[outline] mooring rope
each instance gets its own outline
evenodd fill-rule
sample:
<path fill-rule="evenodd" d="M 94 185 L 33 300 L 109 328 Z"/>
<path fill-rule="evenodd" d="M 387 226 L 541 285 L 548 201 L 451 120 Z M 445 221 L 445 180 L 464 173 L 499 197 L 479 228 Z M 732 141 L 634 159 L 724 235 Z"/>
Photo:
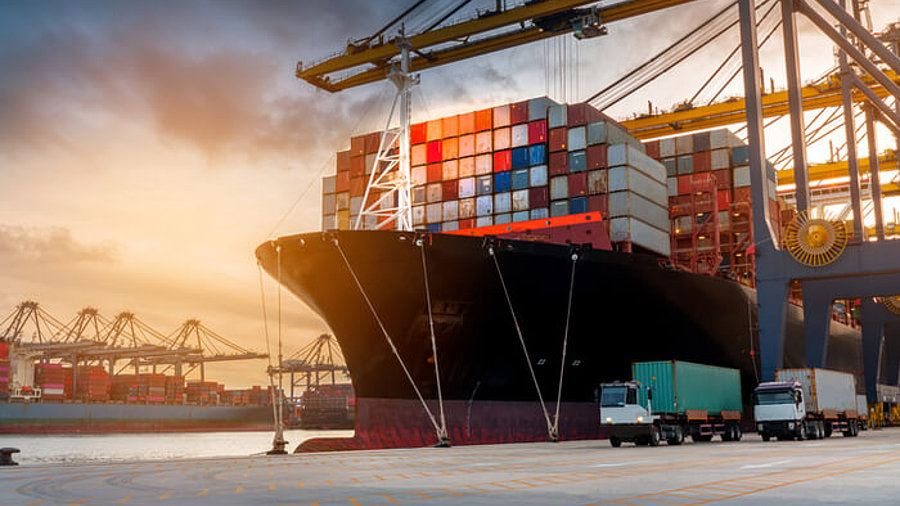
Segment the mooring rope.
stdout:
<path fill-rule="evenodd" d="M 437 391 L 439 404 L 440 428 L 438 432 L 438 437 L 442 444 L 449 444 L 449 437 L 447 432 L 444 408 L 442 396 L 442 390 L 439 370 L 438 357 L 434 327 L 433 313 L 425 251 L 424 239 L 420 238 L 415 242 L 420 248 L 427 305 L 430 335 L 432 349 Z"/>
<path fill-rule="evenodd" d="M 339 252 L 347 268 L 371 312 L 388 344 L 410 383 L 435 429 L 436 433 L 440 436 L 441 430 L 435 418 L 424 399 L 411 374 L 402 359 L 394 343 L 357 276 L 340 244 L 339 240 L 335 237 L 333 241 Z"/>
<path fill-rule="evenodd" d="M 572 263 L 568 299 L 566 320 L 562 350 L 562 356 L 560 370 L 557 399 L 552 429 L 553 435 L 558 439 L 559 429 L 559 414 L 560 408 L 567 349 L 567 343 L 570 325 L 571 312 L 574 286 L 576 265 L 578 258 L 578 253 L 573 253 L 571 257 Z"/>
<path fill-rule="evenodd" d="M 493 246 L 490 246 L 487 251 L 492 258 L 500 280 L 513 320 L 516 330 L 537 394 L 547 425 L 548 430 L 548 434 L 551 440 L 554 440 L 553 426 L 541 392 L 537 378 L 524 340 L 506 284 L 495 253 Z"/>

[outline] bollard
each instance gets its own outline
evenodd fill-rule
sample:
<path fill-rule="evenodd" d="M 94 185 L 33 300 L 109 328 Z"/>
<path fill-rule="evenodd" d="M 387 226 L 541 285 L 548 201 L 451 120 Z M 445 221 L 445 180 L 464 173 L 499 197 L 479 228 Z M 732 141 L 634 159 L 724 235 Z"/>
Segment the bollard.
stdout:
<path fill-rule="evenodd" d="M 12 454 L 16 453 L 20 453 L 20 450 L 16 448 L 7 447 L 5 448 L 0 448 L 0 466 L 15 466 L 19 464 L 12 459 Z"/>

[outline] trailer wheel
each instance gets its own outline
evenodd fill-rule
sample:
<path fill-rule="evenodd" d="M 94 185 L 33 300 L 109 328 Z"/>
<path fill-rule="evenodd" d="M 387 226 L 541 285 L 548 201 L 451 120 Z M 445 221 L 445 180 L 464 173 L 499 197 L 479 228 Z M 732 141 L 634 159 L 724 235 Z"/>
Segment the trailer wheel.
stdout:
<path fill-rule="evenodd" d="M 797 441 L 802 441 L 806 439 L 807 439 L 808 433 L 807 429 L 806 424 L 801 422 L 799 425 L 796 436 Z"/>
<path fill-rule="evenodd" d="M 825 426 L 824 422 L 820 420 L 816 422 L 816 425 L 818 433 L 818 437 L 819 439 L 823 439 L 827 437 L 826 432 Z"/>
<path fill-rule="evenodd" d="M 742 432 L 741 428 L 739 424 L 734 424 L 733 426 L 734 430 L 733 435 L 733 441 L 740 441 L 742 438 Z"/>
<path fill-rule="evenodd" d="M 765 433 L 762 433 L 760 434 L 763 441 L 766 442 L 770 441 L 771 437 L 769 434 Z"/>
<path fill-rule="evenodd" d="M 617 448 L 621 446 L 622 442 L 619 438 L 615 436 L 611 436 L 609 439 L 610 443 L 612 447 Z"/>
<path fill-rule="evenodd" d="M 822 421 L 821 423 L 823 424 L 824 430 L 824 437 L 827 438 L 831 437 L 831 436 L 833 432 L 832 427 L 830 422 Z"/>
<path fill-rule="evenodd" d="M 674 432 L 674 436 L 667 439 L 668 445 L 673 446 L 681 445 L 684 441 L 684 434 L 681 426 L 675 426 Z"/>

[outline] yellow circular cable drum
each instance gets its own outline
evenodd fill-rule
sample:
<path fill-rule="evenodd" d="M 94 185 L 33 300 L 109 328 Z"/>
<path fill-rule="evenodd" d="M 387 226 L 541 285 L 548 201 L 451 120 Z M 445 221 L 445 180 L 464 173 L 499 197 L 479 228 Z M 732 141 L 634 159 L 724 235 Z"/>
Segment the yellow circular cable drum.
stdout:
<path fill-rule="evenodd" d="M 845 224 L 841 221 L 831 221 L 819 218 L 811 218 L 806 210 L 793 217 L 785 232 L 784 245 L 795 260 L 802 264 L 814 267 L 819 267 L 829 264 L 838 258 L 844 250 L 848 241 L 848 236 Z"/>

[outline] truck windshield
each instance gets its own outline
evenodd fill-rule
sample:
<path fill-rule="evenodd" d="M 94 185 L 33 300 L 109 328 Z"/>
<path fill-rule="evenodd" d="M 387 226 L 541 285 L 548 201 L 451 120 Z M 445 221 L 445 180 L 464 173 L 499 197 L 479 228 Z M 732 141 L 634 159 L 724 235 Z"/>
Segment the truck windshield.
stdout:
<path fill-rule="evenodd" d="M 601 407 L 618 407 L 625 406 L 627 387 L 623 386 L 613 386 L 611 387 L 604 387 L 602 391 L 601 402 Z"/>
<path fill-rule="evenodd" d="M 759 405 L 788 404 L 794 404 L 794 398 L 793 393 L 789 390 L 764 390 L 756 392 L 756 404 Z"/>

